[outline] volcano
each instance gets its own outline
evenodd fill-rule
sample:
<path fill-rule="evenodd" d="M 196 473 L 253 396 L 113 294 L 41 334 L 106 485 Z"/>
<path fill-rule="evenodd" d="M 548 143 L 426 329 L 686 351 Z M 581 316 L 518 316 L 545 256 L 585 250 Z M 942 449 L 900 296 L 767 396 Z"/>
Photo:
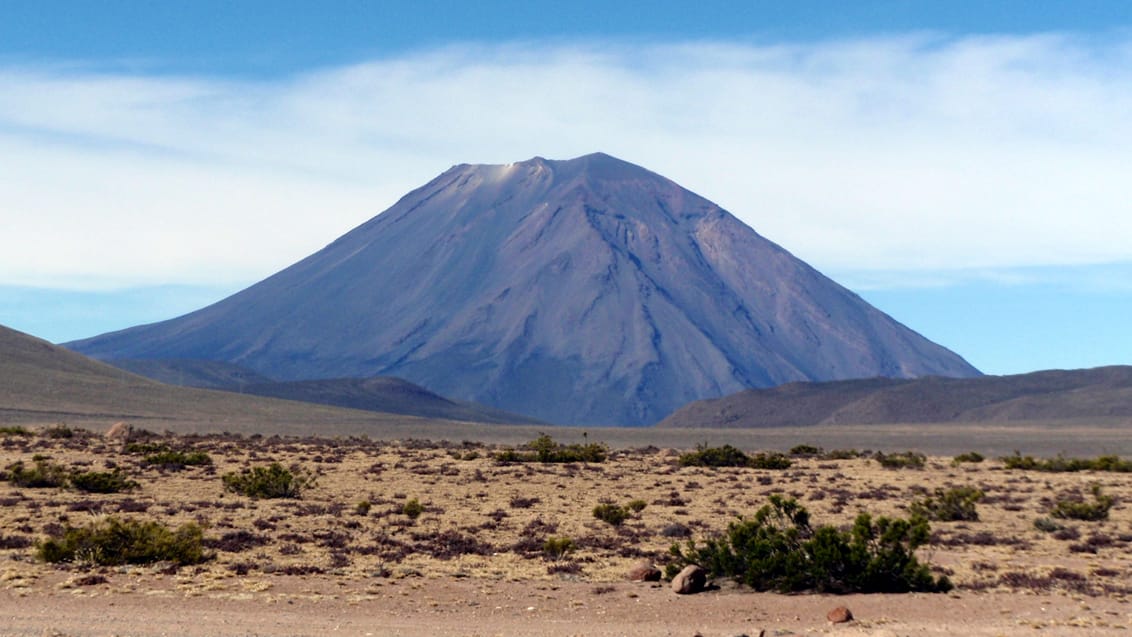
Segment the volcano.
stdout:
<path fill-rule="evenodd" d="M 690 401 L 795 381 L 821 381 L 868 377 L 975 376 L 980 373 L 957 355 L 908 329 L 756 232 L 717 205 L 642 167 L 599 153 L 559 162 L 538 158 L 510 165 L 457 165 L 313 255 L 220 302 L 178 318 L 69 343 L 73 350 L 101 359 L 204 359 L 237 364 L 282 381 L 381 375 L 401 377 L 450 398 L 477 402 L 559 424 L 643 425 L 653 423 Z"/>

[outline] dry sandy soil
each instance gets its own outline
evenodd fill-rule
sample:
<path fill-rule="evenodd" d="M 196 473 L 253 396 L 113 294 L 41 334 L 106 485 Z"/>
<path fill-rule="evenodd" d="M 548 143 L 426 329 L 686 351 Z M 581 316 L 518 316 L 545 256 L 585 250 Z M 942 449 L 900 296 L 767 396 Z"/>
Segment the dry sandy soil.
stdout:
<path fill-rule="evenodd" d="M 615 450 L 603 464 L 501 464 L 490 457 L 498 448 L 477 443 L 384 442 L 362 439 L 243 438 L 236 436 L 160 437 L 149 442 L 206 451 L 213 464 L 176 471 L 153 466 L 98 434 L 55 439 L 41 433 L 0 436 L 0 467 L 40 457 L 71 470 L 123 469 L 141 486 L 133 492 L 101 495 L 60 488 L 28 488 L 0 481 L 0 635 L 673 635 L 804 634 L 889 635 L 1126 634 L 1131 625 L 1132 543 L 1132 474 L 1091 472 L 1065 473 L 1007 470 L 999 460 L 954 465 L 950 456 L 931 456 L 923 469 L 884 469 L 873 459 L 796 458 L 788 470 L 680 467 L 678 451 L 652 448 Z M 919 554 L 958 586 L 949 594 L 827 596 L 754 593 L 721 580 L 718 590 L 678 597 L 666 585 L 625 581 L 630 566 L 644 558 L 663 566 L 676 524 L 698 539 L 722 531 L 735 516 L 753 514 L 773 493 L 798 498 L 818 524 L 846 525 L 861 511 L 903 517 L 925 488 L 972 486 L 985 492 L 976 522 L 933 522 L 934 541 Z M 200 565 L 103 567 L 73 563 L 53 565 L 35 560 L 36 543 L 68 526 L 82 526 L 108 516 L 203 526 L 211 559 Z M 224 491 L 221 475 L 276 461 L 317 474 L 317 482 L 298 499 L 256 500 Z M 1052 501 L 1071 494 L 1086 494 L 1093 482 L 1118 499 L 1107 521 L 1058 521 L 1064 530 L 1056 534 L 1035 529 L 1034 519 L 1048 517 Z M 599 502 L 626 503 L 642 499 L 647 505 L 618 528 L 592 517 Z M 548 559 L 542 548 L 547 537 L 571 537 L 578 549 L 561 559 Z M 857 620 L 836 626 L 826 622 L 826 611 L 840 604 L 851 608 Z M 415 498 L 425 509 L 415 520 L 403 513 L 404 505 Z"/>

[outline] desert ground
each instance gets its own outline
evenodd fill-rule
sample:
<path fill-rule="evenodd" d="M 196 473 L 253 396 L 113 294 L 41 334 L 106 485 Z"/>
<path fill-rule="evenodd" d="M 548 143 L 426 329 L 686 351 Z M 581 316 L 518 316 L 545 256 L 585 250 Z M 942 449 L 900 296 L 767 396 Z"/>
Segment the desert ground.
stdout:
<path fill-rule="evenodd" d="M 992 429 L 940 444 L 909 429 L 857 431 L 855 453 L 794 456 L 788 469 L 680 466 L 679 457 L 692 445 L 676 448 L 625 444 L 641 441 L 644 434 L 605 430 L 550 430 L 560 443 L 610 443 L 605 462 L 507 463 L 495 458 L 530 432 L 515 428 L 483 429 L 490 434 L 455 442 L 355 437 L 284 437 L 229 434 L 133 436 L 134 446 L 103 436 L 104 428 L 51 427 L 0 435 L 0 468 L 41 463 L 72 473 L 118 469 L 138 486 L 120 493 L 89 493 L 73 487 L 20 487 L 8 471 L 0 489 L 0 635 L 689 635 L 904 635 L 1125 634 L 1132 625 L 1132 553 L 1132 473 L 1100 471 L 1053 472 L 1007 468 L 997 456 L 1005 444 Z M 773 495 L 795 498 L 809 510 L 815 524 L 850 525 L 859 512 L 906 518 L 910 505 L 934 489 L 978 488 L 977 521 L 932 522 L 932 541 L 917 554 L 956 585 L 951 592 L 890 595 L 775 594 L 751 591 L 720 578 L 706 593 L 676 596 L 667 583 L 629 582 L 627 572 L 643 559 L 664 568 L 670 545 L 722 533 L 737 516 L 750 516 Z M 207 560 L 197 564 L 98 566 L 91 555 L 54 564 L 37 559 L 40 542 L 109 517 L 202 527 Z M 275 462 L 314 479 L 298 498 L 256 499 L 225 490 L 223 476 Z M 710 445 L 731 442 L 751 452 L 810 444 L 828 451 L 852 447 L 815 429 L 776 433 L 757 446 L 738 432 L 699 432 Z M 1096 456 L 1114 450 L 1102 441 L 1117 428 L 1061 432 L 1069 446 L 1015 435 L 1013 449 Z M 1059 499 L 1090 499 L 1095 485 L 1114 500 L 1107 520 L 1059 520 L 1050 514 Z M 147 462 L 147 454 L 159 448 L 204 452 L 211 463 L 180 468 Z M 884 468 L 870 450 L 922 449 L 929 454 L 922 468 Z M 639 507 L 618 527 L 593 517 L 595 505 L 634 503 Z M 854 621 L 832 625 L 826 611 L 843 604 L 853 610 Z M 550 538 L 569 538 L 573 549 L 552 555 L 545 543 Z M 953 462 L 958 450 L 984 453 L 983 462 Z"/>

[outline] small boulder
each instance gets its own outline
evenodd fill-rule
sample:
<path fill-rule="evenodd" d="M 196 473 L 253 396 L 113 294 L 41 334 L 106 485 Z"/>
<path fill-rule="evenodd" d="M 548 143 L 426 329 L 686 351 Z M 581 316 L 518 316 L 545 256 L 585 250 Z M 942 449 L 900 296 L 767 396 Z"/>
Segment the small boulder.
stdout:
<path fill-rule="evenodd" d="M 637 563 L 628 571 L 628 578 L 630 581 L 651 582 L 659 581 L 661 577 L 661 571 L 650 562 L 646 560 Z"/>
<path fill-rule="evenodd" d="M 834 608 L 827 613 L 827 618 L 830 622 L 835 624 L 840 623 L 845 623 L 853 620 L 853 616 L 850 610 L 844 606 L 839 606 Z"/>
<path fill-rule="evenodd" d="M 705 569 L 696 565 L 688 565 L 673 578 L 671 585 L 674 592 L 678 594 L 692 594 L 702 592 L 705 588 L 707 577 L 707 573 Z"/>

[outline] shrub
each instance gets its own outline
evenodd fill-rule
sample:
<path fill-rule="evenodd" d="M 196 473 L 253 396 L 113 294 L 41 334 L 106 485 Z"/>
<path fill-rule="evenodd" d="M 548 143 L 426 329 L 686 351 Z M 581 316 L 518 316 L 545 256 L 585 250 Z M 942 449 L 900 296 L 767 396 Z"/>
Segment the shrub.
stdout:
<path fill-rule="evenodd" d="M 177 450 L 163 449 L 145 456 L 142 463 L 152 466 L 159 466 L 165 469 L 180 470 L 187 466 L 203 466 L 212 464 L 212 459 L 207 453 L 197 450 Z"/>
<path fill-rule="evenodd" d="M 69 439 L 74 437 L 77 431 L 64 424 L 59 424 L 46 428 L 41 432 L 44 437 L 55 439 Z"/>
<path fill-rule="evenodd" d="M 116 493 L 133 490 L 140 486 L 136 481 L 132 480 L 120 469 L 116 468 L 112 471 L 106 472 L 75 472 L 69 478 L 71 486 L 79 490 L 92 493 Z"/>
<path fill-rule="evenodd" d="M 1100 493 L 1101 489 L 1099 484 L 1092 485 L 1093 503 L 1074 498 L 1062 498 L 1056 502 L 1050 513 L 1052 517 L 1063 519 L 1071 519 L 1085 521 L 1095 521 L 1107 519 L 1109 515 L 1109 511 L 1115 502 L 1114 497 Z"/>
<path fill-rule="evenodd" d="M 975 503 L 983 497 L 983 492 L 972 487 L 959 487 L 945 490 L 941 488 L 935 490 L 934 494 L 912 504 L 909 510 L 913 515 L 936 521 L 978 521 L 978 515 Z"/>
<path fill-rule="evenodd" d="M 198 525 L 189 523 L 172 530 L 154 521 L 144 522 L 110 517 L 81 528 L 66 527 L 61 537 L 45 540 L 37 545 L 37 557 L 48 562 L 79 562 L 101 565 L 144 564 L 162 561 L 173 562 L 180 565 L 201 563 L 205 558 L 202 547 L 202 531 Z"/>
<path fill-rule="evenodd" d="M 368 515 L 372 507 L 372 503 L 367 500 L 363 500 L 358 502 L 355 506 L 355 514 L 363 517 Z"/>
<path fill-rule="evenodd" d="M 972 451 L 956 455 L 953 459 L 951 464 L 956 465 L 963 463 L 981 463 L 986 459 L 982 454 Z"/>
<path fill-rule="evenodd" d="M 882 467 L 892 469 L 908 468 L 919 469 L 923 468 L 926 461 L 926 456 L 922 453 L 914 451 L 909 451 L 887 454 L 878 451 L 873 457 Z"/>
<path fill-rule="evenodd" d="M 7 426 L 3 427 L 0 427 L 0 436 L 19 436 L 28 437 L 33 435 L 31 431 L 22 426 Z"/>
<path fill-rule="evenodd" d="M 640 499 L 635 499 L 626 504 L 626 508 L 635 513 L 639 513 L 644 510 L 647 506 L 647 501 Z"/>
<path fill-rule="evenodd" d="M 1038 530 L 1047 533 L 1053 533 L 1062 530 L 1063 527 L 1059 524 L 1051 519 L 1046 517 L 1035 518 L 1033 525 Z"/>
<path fill-rule="evenodd" d="M 791 460 L 781 453 L 760 453 L 750 458 L 749 466 L 756 469 L 777 470 L 781 470 L 789 468 L 792 464 Z"/>
<path fill-rule="evenodd" d="M 6 479 L 14 485 L 29 488 L 55 488 L 64 486 L 68 478 L 68 471 L 62 466 L 41 459 L 37 459 L 33 468 L 28 469 L 22 461 L 18 461 L 8 466 L 5 473 Z"/>
<path fill-rule="evenodd" d="M 622 506 L 610 503 L 603 503 L 596 506 L 593 510 L 593 517 L 614 526 L 620 526 L 629 516 L 629 512 Z"/>
<path fill-rule="evenodd" d="M 303 490 L 313 487 L 315 483 L 315 477 L 301 471 L 293 472 L 276 462 L 268 466 L 245 469 L 238 473 L 228 473 L 221 477 L 226 490 L 253 498 L 300 498 Z"/>
<path fill-rule="evenodd" d="M 934 578 L 928 567 L 917 560 L 913 552 L 928 541 L 930 534 L 928 523 L 921 518 L 906 519 L 874 518 L 862 512 L 849 532 L 827 525 L 812 528 L 807 510 L 794 500 L 772 495 L 769 504 L 761 508 L 753 518 L 739 520 L 730 524 L 725 535 L 709 539 L 699 548 L 690 540 L 685 551 L 675 544 L 669 549 L 676 561 L 667 568 L 670 576 L 685 564 L 698 564 L 714 576 L 728 576 L 759 591 L 794 592 L 808 590 L 829 593 L 894 593 L 914 591 L 936 592 L 950 590 L 951 584 L 947 577 Z"/>
<path fill-rule="evenodd" d="M 545 542 L 543 546 L 543 553 L 548 558 L 556 561 L 562 559 L 575 550 L 576 550 L 576 545 L 572 539 L 568 537 L 550 537 Z"/>
<path fill-rule="evenodd" d="M 405 503 L 402 508 L 402 513 L 411 519 L 416 520 L 424 512 L 425 508 L 415 497 Z"/>
<path fill-rule="evenodd" d="M 1022 456 L 1016 450 L 1013 455 L 1002 457 L 1001 460 L 1007 469 L 1024 470 L 1033 470 L 1047 472 L 1076 472 L 1089 470 L 1111 472 L 1132 472 L 1132 461 L 1126 461 L 1114 455 L 1108 455 L 1100 456 L 1094 459 L 1072 458 L 1067 458 L 1061 455 L 1051 459 L 1036 459 L 1030 455 Z"/>
<path fill-rule="evenodd" d="M 523 446 L 530 451 L 525 453 L 512 449 L 502 451 L 494 454 L 493 458 L 499 462 L 539 462 L 543 463 L 604 462 L 608 454 L 608 446 L 599 443 L 577 444 L 564 445 L 556 442 L 548 435 L 543 434 Z"/>
<path fill-rule="evenodd" d="M 799 444 L 790 449 L 789 454 L 791 456 L 810 457 L 821 456 L 823 453 L 823 449 L 814 445 L 804 444 Z"/>
<path fill-rule="evenodd" d="M 747 467 L 750 462 L 750 457 L 742 451 L 726 443 L 721 447 L 708 447 L 704 445 L 698 445 L 696 451 L 686 453 L 680 456 L 678 461 L 681 466 L 732 467 Z"/>

